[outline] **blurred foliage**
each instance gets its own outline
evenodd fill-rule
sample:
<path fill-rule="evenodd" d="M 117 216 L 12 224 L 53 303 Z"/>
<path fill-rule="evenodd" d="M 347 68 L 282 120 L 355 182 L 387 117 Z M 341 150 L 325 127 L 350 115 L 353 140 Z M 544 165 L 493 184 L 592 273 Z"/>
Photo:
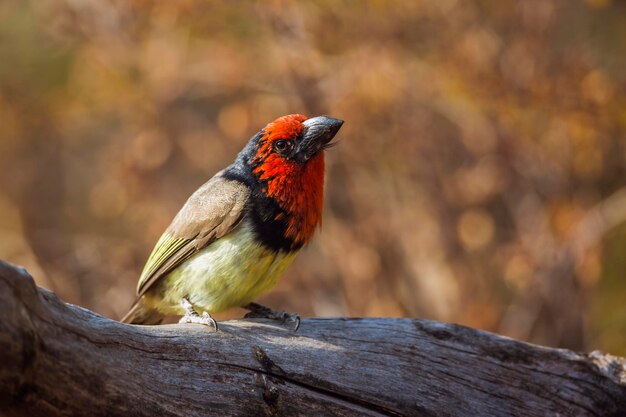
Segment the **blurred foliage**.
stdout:
<path fill-rule="evenodd" d="M 346 120 L 339 145 L 329 152 L 326 207 L 323 228 L 276 289 L 261 301 L 305 315 L 413 316 L 452 321 L 548 345 L 626 353 L 626 234 L 625 147 L 626 113 L 626 2 L 609 0 L 508 2 L 447 0 L 391 2 L 379 1 L 158 2 L 136 1 L 5 0 L 0 3 L 0 258 L 25 265 L 42 284 L 64 299 L 118 319 L 133 301 L 136 279 L 152 246 L 189 194 L 234 157 L 251 135 L 273 119 L 286 113 L 326 114 Z"/>

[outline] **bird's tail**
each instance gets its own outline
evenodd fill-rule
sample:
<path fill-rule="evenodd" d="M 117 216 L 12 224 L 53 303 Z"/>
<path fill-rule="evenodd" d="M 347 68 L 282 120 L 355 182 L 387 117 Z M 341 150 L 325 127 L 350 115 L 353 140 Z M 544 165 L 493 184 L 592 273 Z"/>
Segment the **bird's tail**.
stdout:
<path fill-rule="evenodd" d="M 134 303 L 127 314 L 119 322 L 131 324 L 154 325 L 160 324 L 164 318 L 162 314 L 155 310 L 145 306 L 143 301 L 143 297 L 139 297 Z"/>

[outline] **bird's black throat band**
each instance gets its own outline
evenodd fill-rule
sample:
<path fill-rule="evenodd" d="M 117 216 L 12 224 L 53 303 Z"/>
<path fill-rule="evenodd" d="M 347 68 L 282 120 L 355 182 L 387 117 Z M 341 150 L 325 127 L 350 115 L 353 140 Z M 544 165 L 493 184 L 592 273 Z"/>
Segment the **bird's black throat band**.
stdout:
<path fill-rule="evenodd" d="M 289 214 L 283 210 L 275 199 L 266 195 L 262 188 L 267 185 L 260 182 L 252 173 L 250 168 L 239 157 L 236 162 L 222 172 L 224 178 L 241 182 L 250 188 L 250 200 L 245 209 L 244 217 L 250 219 L 254 234 L 259 243 L 271 250 L 278 251 L 289 252 L 296 251 L 302 248 L 303 244 L 295 241 L 291 238 L 286 236 L 286 232 L 288 227 L 286 219 Z"/>

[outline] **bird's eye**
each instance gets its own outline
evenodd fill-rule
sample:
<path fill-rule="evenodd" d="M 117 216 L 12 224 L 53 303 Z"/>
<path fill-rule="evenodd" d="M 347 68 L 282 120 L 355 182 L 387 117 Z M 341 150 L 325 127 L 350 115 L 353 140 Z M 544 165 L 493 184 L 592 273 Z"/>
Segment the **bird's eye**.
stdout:
<path fill-rule="evenodd" d="M 283 153 L 290 149 L 291 145 L 291 143 L 285 140 L 277 140 L 274 144 L 274 149 L 278 152 Z"/>

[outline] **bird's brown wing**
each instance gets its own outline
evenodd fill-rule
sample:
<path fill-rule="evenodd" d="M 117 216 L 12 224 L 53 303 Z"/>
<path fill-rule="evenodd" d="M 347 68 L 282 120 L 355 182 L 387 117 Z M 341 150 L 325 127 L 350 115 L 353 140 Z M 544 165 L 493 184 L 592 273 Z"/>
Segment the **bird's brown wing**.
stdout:
<path fill-rule="evenodd" d="M 249 195 L 249 189 L 244 184 L 237 181 L 225 179 L 220 172 L 198 189 L 188 200 L 159 240 L 148 259 L 140 278 L 137 289 L 139 298 L 161 278 L 209 244 L 232 231 L 242 220 L 245 206 Z"/>

